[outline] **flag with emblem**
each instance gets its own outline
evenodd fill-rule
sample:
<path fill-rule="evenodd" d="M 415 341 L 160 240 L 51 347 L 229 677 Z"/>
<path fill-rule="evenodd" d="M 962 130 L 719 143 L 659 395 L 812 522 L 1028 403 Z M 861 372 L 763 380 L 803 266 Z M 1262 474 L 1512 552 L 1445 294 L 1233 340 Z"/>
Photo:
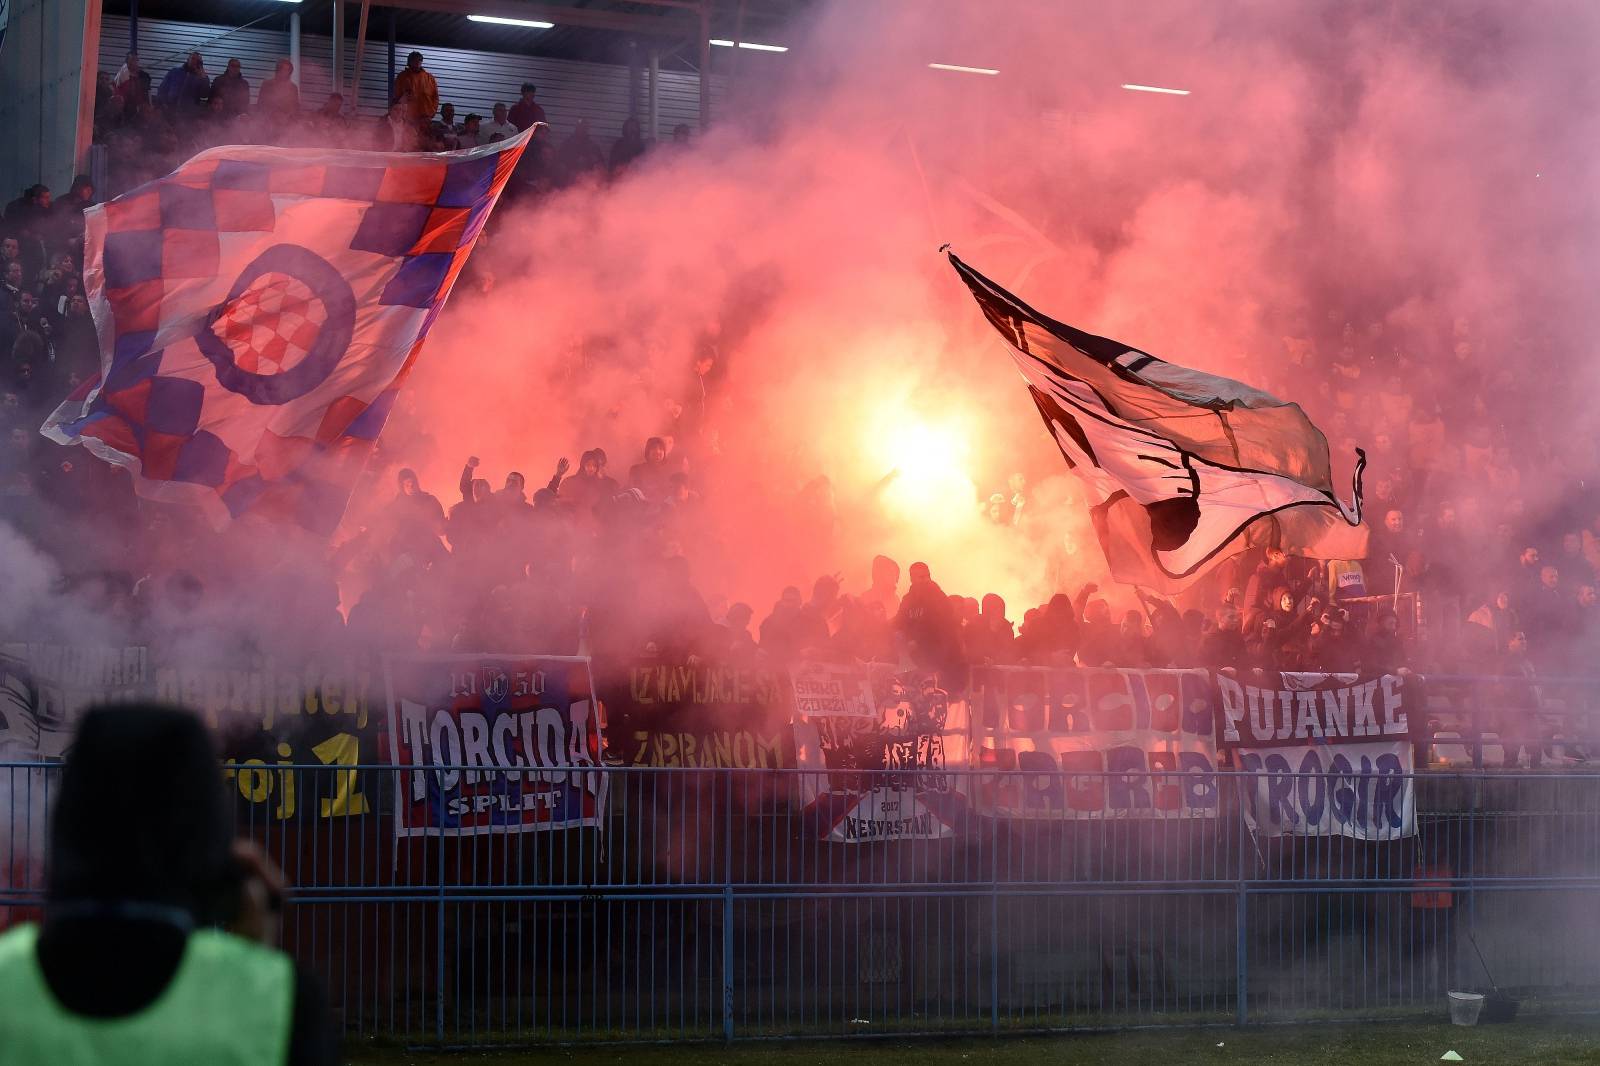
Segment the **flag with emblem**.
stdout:
<path fill-rule="evenodd" d="M 401 387 L 528 140 L 531 130 L 515 138 L 460 152 L 423 154 L 233 146 L 204 151 L 171 174 L 85 212 L 85 280 L 101 350 L 101 373 L 63 402 L 42 427 L 46 436 L 63 444 L 81 444 L 102 459 L 131 469 L 141 496 L 200 505 L 219 523 L 250 511 L 330 534 Z"/>
<path fill-rule="evenodd" d="M 1050 434 L 1091 497 L 1092 517 L 1113 578 L 1167 593 L 1181 591 L 1222 560 L 1255 545 L 1277 546 L 1290 554 L 1319 559 L 1359 559 L 1366 555 L 1367 529 L 1361 523 L 1361 480 L 1366 458 L 1358 449 L 1349 506 L 1334 496 L 1328 441 L 1298 406 L 1238 382 L 1171 364 L 1117 341 L 1090 334 L 1044 316 L 951 254 L 949 259 L 1007 345 Z"/>

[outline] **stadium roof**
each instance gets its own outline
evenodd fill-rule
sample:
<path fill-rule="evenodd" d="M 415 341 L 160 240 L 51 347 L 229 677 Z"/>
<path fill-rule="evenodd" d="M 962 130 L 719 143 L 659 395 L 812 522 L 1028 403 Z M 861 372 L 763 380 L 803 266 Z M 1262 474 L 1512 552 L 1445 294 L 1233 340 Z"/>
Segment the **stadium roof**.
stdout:
<path fill-rule="evenodd" d="M 388 39 L 390 11 L 394 13 L 398 38 L 442 46 L 627 64 L 631 48 L 659 48 L 664 66 L 695 69 L 699 62 L 702 13 L 710 26 L 710 38 L 764 42 L 782 42 L 786 24 L 812 6 L 814 0 L 398 0 L 372 6 L 368 34 L 379 45 Z M 286 27 L 292 12 L 300 13 L 302 32 L 326 34 L 331 26 L 334 0 L 304 0 L 293 4 L 274 0 L 137 0 L 139 16 L 234 26 Z M 552 22 L 553 28 L 541 29 L 467 21 L 474 14 Z M 354 39 L 361 0 L 344 0 L 345 30 Z M 105 14 L 130 15 L 131 0 L 103 0 Z"/>

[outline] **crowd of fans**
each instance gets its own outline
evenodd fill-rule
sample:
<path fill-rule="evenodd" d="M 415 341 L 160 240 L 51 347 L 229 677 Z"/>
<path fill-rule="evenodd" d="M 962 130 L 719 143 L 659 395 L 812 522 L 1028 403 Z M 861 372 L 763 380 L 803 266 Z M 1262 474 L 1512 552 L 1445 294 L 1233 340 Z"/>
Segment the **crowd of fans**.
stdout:
<path fill-rule="evenodd" d="M 787 588 L 770 608 L 701 595 L 720 542 L 743 531 L 717 528 L 703 495 L 721 491 L 701 457 L 716 428 L 707 392 L 717 386 L 715 354 L 695 354 L 691 389 L 633 463 L 614 468 L 599 447 L 532 484 L 515 470 L 492 480 L 474 457 L 447 501 L 426 490 L 413 470 L 398 470 L 391 495 L 365 507 L 359 531 L 308 564 L 305 553 L 274 569 L 183 511 L 136 503 L 126 472 L 43 440 L 36 428 L 54 404 L 98 370 L 98 345 L 82 287 L 82 213 L 97 191 L 81 177 L 59 198 L 37 185 L 6 207 L 0 236 L 0 352 L 7 354 L 0 397 L 0 486 L 9 520 L 52 548 L 67 575 L 66 596 L 101 625 L 120 626 L 127 639 L 210 656 L 321 654 L 334 647 L 367 650 L 589 651 L 618 660 L 644 654 L 714 658 L 908 660 L 958 687 L 968 665 L 1001 664 L 1492 673 L 1524 679 L 1595 671 L 1600 518 L 1585 526 L 1568 506 L 1537 509 L 1523 503 L 1520 470 L 1480 399 L 1423 406 L 1417 396 L 1450 396 L 1439 375 L 1467 376 L 1513 403 L 1519 382 L 1477 371 L 1470 328 L 1458 321 L 1448 338 L 1410 340 L 1449 348 L 1447 359 L 1375 354 L 1394 344 L 1382 325 L 1306 330 L 1261 383 L 1287 396 L 1314 393 L 1309 412 L 1342 451 L 1367 442 L 1377 476 L 1366 495 L 1373 545 L 1366 561 L 1319 563 L 1260 548 L 1223 563 L 1208 579 L 1174 600 L 1081 584 L 1019 611 L 991 592 L 943 589 L 926 564 L 873 558 L 870 585 L 852 590 L 835 575 Z M 393 107 L 382 122 L 357 122 L 337 97 L 303 111 L 287 60 L 253 95 L 235 60 L 213 80 L 197 53 L 152 86 L 135 55 L 101 86 L 100 131 L 140 168 L 222 140 L 350 143 L 359 129 L 379 148 L 440 149 L 493 142 L 546 118 L 531 84 L 514 103 L 458 119 L 416 52 L 396 79 Z M 634 119 L 607 153 L 583 124 L 535 163 L 536 181 L 567 181 L 628 166 L 649 148 Z M 1033 522 L 1026 478 L 1014 473 L 1003 490 L 974 503 L 1001 527 Z M 831 522 L 828 484 L 820 477 L 803 491 L 819 523 Z M 47 634 L 55 622 L 28 617 L 8 637 Z M 72 520 L 84 536 L 51 535 Z"/>
<path fill-rule="evenodd" d="M 357 116 L 342 94 L 334 92 L 322 101 L 303 101 L 292 61 L 280 59 L 274 76 L 253 89 L 236 58 L 228 59 L 223 72 L 210 77 L 202 54 L 194 52 L 156 81 L 133 52 L 115 74 L 100 73 L 95 111 L 95 140 L 107 146 L 112 192 L 125 190 L 165 174 L 196 152 L 222 144 L 266 144 L 307 147 L 332 145 L 398 151 L 442 151 L 475 147 L 510 138 L 547 118 L 535 84 L 523 82 L 515 99 L 494 104 L 490 114 L 458 113 L 454 104 L 441 101 L 440 89 L 421 52 L 412 52 L 395 79 L 386 114 L 376 118 Z M 608 146 L 595 139 L 587 121 L 579 118 L 570 134 L 553 143 L 547 137 L 534 137 L 506 192 L 513 198 L 595 177 L 616 176 L 654 147 L 635 117 L 625 121 L 620 136 Z M 680 124 L 673 129 L 672 143 L 680 147 L 690 142 L 690 127 Z"/>

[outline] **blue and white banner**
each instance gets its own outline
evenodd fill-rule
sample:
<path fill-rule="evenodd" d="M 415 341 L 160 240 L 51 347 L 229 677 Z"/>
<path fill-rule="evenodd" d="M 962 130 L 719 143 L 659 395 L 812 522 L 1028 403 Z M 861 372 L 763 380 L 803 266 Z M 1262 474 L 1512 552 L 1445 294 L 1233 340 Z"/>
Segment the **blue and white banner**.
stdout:
<path fill-rule="evenodd" d="M 1342 836 L 1365 841 L 1387 841 L 1416 834 L 1416 806 L 1413 747 L 1408 730 L 1406 679 L 1393 674 L 1364 680 L 1348 674 L 1285 673 L 1267 676 L 1277 684 L 1243 681 L 1218 673 L 1218 747 L 1233 752 L 1237 767 L 1251 776 L 1240 779 L 1240 797 L 1246 822 L 1261 835 Z"/>

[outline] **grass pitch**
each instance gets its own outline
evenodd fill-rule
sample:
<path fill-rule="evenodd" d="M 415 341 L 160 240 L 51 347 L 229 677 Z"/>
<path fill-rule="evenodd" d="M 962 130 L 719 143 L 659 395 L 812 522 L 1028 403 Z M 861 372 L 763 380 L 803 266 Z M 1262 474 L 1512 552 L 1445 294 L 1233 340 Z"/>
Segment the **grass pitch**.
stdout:
<path fill-rule="evenodd" d="M 456 1066 L 468 1063 L 519 1066 L 852 1066 L 1100 1066 L 1425 1066 L 1454 1050 L 1466 1064 L 1530 1063 L 1545 1066 L 1600 1063 L 1600 1018 L 1527 1019 L 1513 1024 L 1467 1028 L 1441 1024 L 1382 1023 L 1138 1031 L 1113 1034 L 1092 1033 L 998 1039 L 765 1042 L 722 1044 L 630 1045 L 491 1051 L 432 1051 L 369 1047 L 352 1048 L 347 1061 L 358 1066 Z"/>

